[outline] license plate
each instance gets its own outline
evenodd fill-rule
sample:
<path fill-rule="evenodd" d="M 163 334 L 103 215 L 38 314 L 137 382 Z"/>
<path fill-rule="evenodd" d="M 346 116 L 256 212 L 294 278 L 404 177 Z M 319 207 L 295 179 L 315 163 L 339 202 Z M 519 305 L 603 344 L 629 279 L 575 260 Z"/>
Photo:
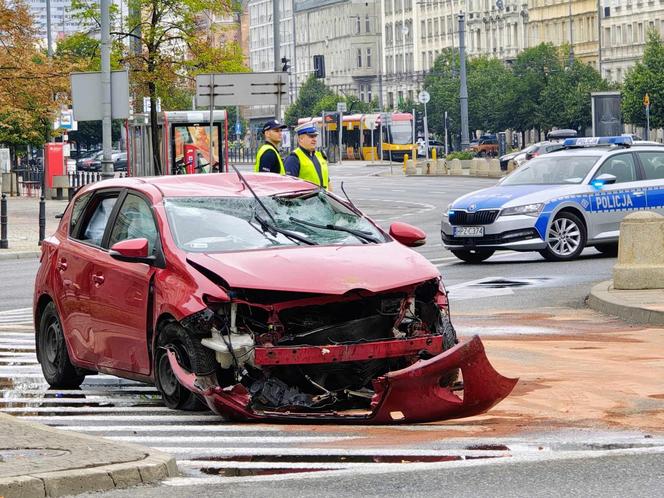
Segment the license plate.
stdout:
<path fill-rule="evenodd" d="M 480 226 L 458 226 L 454 228 L 454 237 L 484 237 L 484 227 Z"/>

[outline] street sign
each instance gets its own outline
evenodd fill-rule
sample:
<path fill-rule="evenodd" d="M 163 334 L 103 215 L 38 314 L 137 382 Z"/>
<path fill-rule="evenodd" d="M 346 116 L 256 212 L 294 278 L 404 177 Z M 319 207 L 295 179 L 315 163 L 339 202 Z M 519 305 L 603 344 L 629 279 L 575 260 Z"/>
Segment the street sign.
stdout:
<path fill-rule="evenodd" d="M 279 72 L 270 72 L 268 73 L 227 73 L 205 74 L 196 76 L 196 101 L 198 106 L 205 107 L 210 107 L 210 95 L 213 94 L 213 107 L 219 107 L 243 105 L 279 105 L 287 99 L 287 88 L 288 74 Z M 214 87 L 211 92 L 211 83 L 214 78 Z"/>
<path fill-rule="evenodd" d="M 240 122 L 236 122 L 235 125 L 235 133 L 236 135 L 240 135 L 241 133 L 241 124 Z"/>
<path fill-rule="evenodd" d="M 148 96 L 144 96 L 143 99 L 143 113 L 147 114 L 151 112 L 151 106 L 150 97 Z M 157 113 L 161 113 L 161 100 L 159 96 L 156 101 L 156 109 Z"/>
<path fill-rule="evenodd" d="M 78 121 L 101 121 L 103 116 L 102 107 L 102 95 L 101 72 L 87 72 L 83 73 L 70 73 L 72 96 L 72 102 L 73 118 Z M 129 94 L 128 71 L 111 71 L 111 119 L 129 119 Z"/>
<path fill-rule="evenodd" d="M 347 106 L 346 102 L 338 102 L 337 105 L 337 112 L 347 112 Z"/>
<path fill-rule="evenodd" d="M 418 101 L 422 104 L 427 104 L 430 100 L 430 95 L 427 91 L 423 90 L 419 92 L 418 97 Z"/>
<path fill-rule="evenodd" d="M 68 131 L 78 131 L 77 121 L 73 119 L 73 111 L 69 109 L 62 109 L 60 113 L 56 118 L 54 122 L 54 130 L 61 129 Z"/>
<path fill-rule="evenodd" d="M 649 95 L 646 93 L 643 99 L 643 105 L 647 107 L 651 106 L 650 105 L 650 102 Z"/>

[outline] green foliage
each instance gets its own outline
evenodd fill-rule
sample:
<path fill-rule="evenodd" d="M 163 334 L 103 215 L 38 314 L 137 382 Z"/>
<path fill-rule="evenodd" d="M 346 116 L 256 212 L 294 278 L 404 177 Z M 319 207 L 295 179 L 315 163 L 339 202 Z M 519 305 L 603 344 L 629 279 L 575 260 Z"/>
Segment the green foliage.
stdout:
<path fill-rule="evenodd" d="M 336 110 L 336 103 L 338 98 L 323 82 L 311 75 L 302 86 L 298 94 L 297 100 L 286 110 L 285 117 L 285 122 L 290 126 L 295 126 L 299 118 L 311 117 L 319 115 L 322 110 Z M 330 106 L 327 108 L 321 106 Z"/>
<path fill-rule="evenodd" d="M 450 126 L 450 134 L 455 135 L 460 134 L 459 83 L 459 59 L 457 54 L 450 49 L 446 49 L 436 59 L 432 69 L 425 79 L 424 86 L 431 96 L 430 102 L 427 106 L 429 129 L 441 135 L 444 133 L 444 114 L 447 110 Z"/>
<path fill-rule="evenodd" d="M 649 94 L 650 104 L 650 128 L 657 128 L 664 127 L 664 80 L 662 76 L 664 69 L 664 45 L 660 36 L 655 30 L 648 31 L 648 37 L 642 60 L 629 70 L 624 81 L 622 95 L 622 104 L 623 118 L 625 122 L 645 127 L 646 121 L 645 109 L 643 102 L 645 94 Z"/>
<path fill-rule="evenodd" d="M 445 159 L 449 161 L 455 159 L 464 160 L 468 160 L 472 159 L 476 156 L 473 152 L 469 151 L 456 151 L 458 152 L 453 152 L 447 155 Z"/>
<path fill-rule="evenodd" d="M 76 61 L 79 65 L 81 71 L 101 71 L 100 41 L 85 33 L 80 32 L 71 35 L 63 39 L 58 40 L 54 54 L 56 59 L 67 59 Z M 111 67 L 113 70 L 122 69 L 123 52 L 124 48 L 122 44 L 115 40 L 112 45 L 111 54 Z"/>

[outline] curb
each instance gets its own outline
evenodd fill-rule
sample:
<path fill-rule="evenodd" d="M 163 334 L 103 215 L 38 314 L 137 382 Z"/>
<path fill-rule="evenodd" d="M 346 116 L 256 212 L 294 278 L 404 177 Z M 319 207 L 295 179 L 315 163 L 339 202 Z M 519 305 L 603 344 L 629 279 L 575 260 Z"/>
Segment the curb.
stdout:
<path fill-rule="evenodd" d="M 150 450 L 145 459 L 138 461 L 87 468 L 32 474 L 0 479 L 0 492 L 4 498 L 42 498 L 66 496 L 80 494 L 86 492 L 106 491 L 145 484 L 149 484 L 179 475 L 175 461 L 172 456 Z"/>
<path fill-rule="evenodd" d="M 6 260 L 21 259 L 39 258 L 41 254 L 41 251 L 33 251 L 11 252 L 4 252 L 0 251 L 0 261 Z"/>
<path fill-rule="evenodd" d="M 591 291 L 586 300 L 587 305 L 594 310 L 607 314 L 616 316 L 627 322 L 646 325 L 659 326 L 664 326 L 664 309 L 657 309 L 655 306 L 649 307 L 646 299 L 639 300 L 640 304 L 626 304 L 626 296 L 635 296 L 637 295 L 642 296 L 649 291 L 638 291 L 631 290 L 619 291 L 613 290 L 613 281 L 609 280 L 597 284 L 592 287 Z"/>

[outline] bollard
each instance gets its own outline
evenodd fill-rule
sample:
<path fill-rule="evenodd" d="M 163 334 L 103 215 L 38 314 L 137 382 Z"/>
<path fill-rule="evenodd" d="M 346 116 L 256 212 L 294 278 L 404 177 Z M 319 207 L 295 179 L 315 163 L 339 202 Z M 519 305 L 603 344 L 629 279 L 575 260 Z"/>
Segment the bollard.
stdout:
<path fill-rule="evenodd" d="M 409 158 L 408 154 L 405 154 L 404 157 L 404 161 L 403 170 L 405 174 L 407 167 Z"/>
<path fill-rule="evenodd" d="M 432 149 L 432 154 L 431 158 L 433 161 L 437 161 L 437 149 L 435 148 Z"/>
<path fill-rule="evenodd" d="M 40 245 L 45 237 L 45 227 L 46 223 L 45 218 L 45 199 L 43 195 L 40 197 L 39 208 L 39 238 L 38 245 Z"/>
<path fill-rule="evenodd" d="M 7 223 L 7 200 L 6 195 L 4 192 L 1 197 L 0 206 L 0 249 L 8 249 Z"/>

